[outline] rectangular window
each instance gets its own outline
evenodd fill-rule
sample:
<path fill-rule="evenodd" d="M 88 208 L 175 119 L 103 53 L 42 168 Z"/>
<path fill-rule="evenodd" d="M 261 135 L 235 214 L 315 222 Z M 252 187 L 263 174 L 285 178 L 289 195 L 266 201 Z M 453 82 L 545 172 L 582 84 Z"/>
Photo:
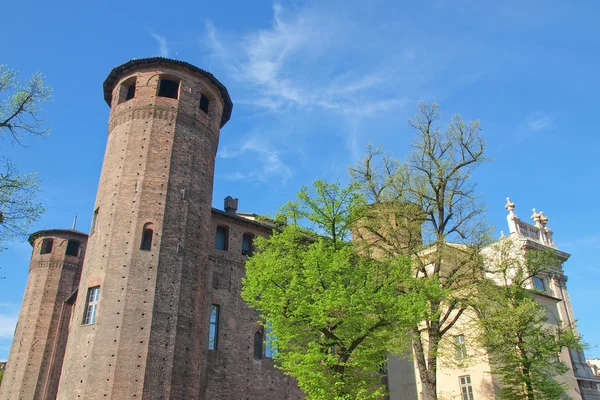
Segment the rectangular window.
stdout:
<path fill-rule="evenodd" d="M 40 254 L 48 254 L 52 252 L 53 244 L 53 239 L 49 238 L 45 239 L 43 239 L 40 251 Z"/>
<path fill-rule="evenodd" d="M 545 283 L 543 279 L 538 277 L 533 277 L 533 281 L 534 287 L 535 289 L 541 291 L 545 291 L 546 289 Z"/>
<path fill-rule="evenodd" d="M 251 256 L 252 254 L 253 243 L 253 239 L 251 235 L 245 234 L 244 233 L 242 240 L 242 255 Z"/>
<path fill-rule="evenodd" d="M 94 324 L 96 320 L 99 297 L 99 293 L 100 287 L 93 287 L 88 289 L 86 305 L 84 319 L 82 323 L 86 325 L 90 324 Z"/>
<path fill-rule="evenodd" d="M 465 375 L 467 376 L 463 376 L 459 377 L 462 400 L 474 400 L 473 389 L 471 383 L 471 379 L 469 375 Z"/>
<path fill-rule="evenodd" d="M 134 99 L 135 95 L 136 86 L 135 81 L 127 87 L 127 89 L 126 100 Z"/>
<path fill-rule="evenodd" d="M 211 307 L 210 313 L 209 338 L 209 342 L 208 346 L 209 350 L 216 350 L 218 342 L 218 333 L 219 311 L 219 305 L 212 304 Z"/>
<path fill-rule="evenodd" d="M 219 226 L 216 229 L 215 244 L 215 248 L 217 249 L 224 250 L 228 250 L 228 232 L 227 228 Z"/>
<path fill-rule="evenodd" d="M 272 330 L 269 322 L 266 326 L 265 349 L 265 357 L 267 358 L 271 358 L 276 357 L 277 353 L 277 348 L 275 343 L 275 339 L 272 334 Z"/>
<path fill-rule="evenodd" d="M 78 257 L 79 255 L 79 251 L 80 243 L 77 241 L 73 240 L 69 240 L 67 246 L 66 251 L 66 255 L 71 256 Z"/>
<path fill-rule="evenodd" d="M 464 335 L 458 335 L 454 337 L 454 338 L 456 350 L 456 359 L 459 360 L 463 359 L 467 357 L 467 354 L 465 340 Z"/>
<path fill-rule="evenodd" d="M 178 99 L 179 82 L 174 80 L 166 79 L 161 79 L 159 83 L 159 88 L 158 97 L 165 97 L 174 99 Z"/>
<path fill-rule="evenodd" d="M 205 95 L 201 94 L 199 105 L 200 110 L 208 114 L 209 105 L 209 101 L 207 97 Z"/>

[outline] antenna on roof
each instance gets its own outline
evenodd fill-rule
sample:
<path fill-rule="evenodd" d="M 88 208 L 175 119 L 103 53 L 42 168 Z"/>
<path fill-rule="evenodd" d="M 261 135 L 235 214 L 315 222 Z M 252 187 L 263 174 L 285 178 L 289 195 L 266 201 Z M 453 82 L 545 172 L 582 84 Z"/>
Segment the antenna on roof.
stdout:
<path fill-rule="evenodd" d="M 76 212 L 74 217 L 73 226 L 72 224 L 72 229 L 75 230 L 77 221 L 77 212 Z"/>

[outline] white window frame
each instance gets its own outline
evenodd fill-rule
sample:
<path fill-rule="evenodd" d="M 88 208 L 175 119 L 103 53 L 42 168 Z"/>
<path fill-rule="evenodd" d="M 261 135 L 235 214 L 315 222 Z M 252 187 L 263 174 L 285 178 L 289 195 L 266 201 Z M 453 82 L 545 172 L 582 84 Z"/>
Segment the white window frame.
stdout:
<path fill-rule="evenodd" d="M 458 335 L 454 336 L 454 342 L 456 349 L 456 358 L 457 360 L 461 360 L 467 358 L 467 352 L 464 334 L 460 334 L 462 335 Z"/>
<path fill-rule="evenodd" d="M 97 317 L 97 313 L 99 300 L 100 286 L 97 286 L 88 288 L 84 318 L 83 319 L 83 325 L 88 325 L 95 324 Z"/>
<path fill-rule="evenodd" d="M 472 385 L 470 375 L 459 376 L 460 391 L 462 400 L 474 400 L 473 388 Z"/>

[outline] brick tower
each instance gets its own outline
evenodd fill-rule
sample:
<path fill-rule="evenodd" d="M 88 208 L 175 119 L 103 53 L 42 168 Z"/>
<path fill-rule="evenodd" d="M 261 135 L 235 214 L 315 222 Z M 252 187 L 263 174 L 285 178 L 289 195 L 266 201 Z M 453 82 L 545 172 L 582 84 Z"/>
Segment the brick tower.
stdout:
<path fill-rule="evenodd" d="M 110 108 L 107 145 L 95 204 L 85 267 L 83 271 L 58 392 L 59 399 L 200 399 L 205 386 L 209 311 L 206 299 L 207 271 L 214 164 L 221 127 L 228 121 L 232 110 L 232 103 L 225 87 L 211 74 L 188 63 L 162 58 L 135 59 L 113 69 L 104 83 L 104 97 Z"/>
<path fill-rule="evenodd" d="M 72 304 L 68 299 L 73 295 L 79 284 L 87 240 L 87 235 L 78 231 L 57 229 L 40 231 L 31 235 L 29 240 L 33 248 L 27 285 L 5 373 L 0 390 L 0 400 L 23 399 L 47 400 L 56 398 L 57 384 L 60 374 L 67 336 Z"/>

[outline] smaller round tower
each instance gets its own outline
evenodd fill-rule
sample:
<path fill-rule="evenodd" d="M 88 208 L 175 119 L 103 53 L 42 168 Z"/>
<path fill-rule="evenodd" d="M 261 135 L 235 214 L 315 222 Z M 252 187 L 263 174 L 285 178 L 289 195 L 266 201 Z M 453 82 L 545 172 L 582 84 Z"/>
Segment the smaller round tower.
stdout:
<path fill-rule="evenodd" d="M 17 399 L 55 399 L 58 386 L 66 342 L 71 311 L 71 303 L 69 299 L 78 287 L 88 238 L 87 234 L 74 230 L 53 229 L 39 231 L 29 236 L 29 241 L 33 248 L 27 284 L 14 337 L 0 391 L 0 400 Z"/>

